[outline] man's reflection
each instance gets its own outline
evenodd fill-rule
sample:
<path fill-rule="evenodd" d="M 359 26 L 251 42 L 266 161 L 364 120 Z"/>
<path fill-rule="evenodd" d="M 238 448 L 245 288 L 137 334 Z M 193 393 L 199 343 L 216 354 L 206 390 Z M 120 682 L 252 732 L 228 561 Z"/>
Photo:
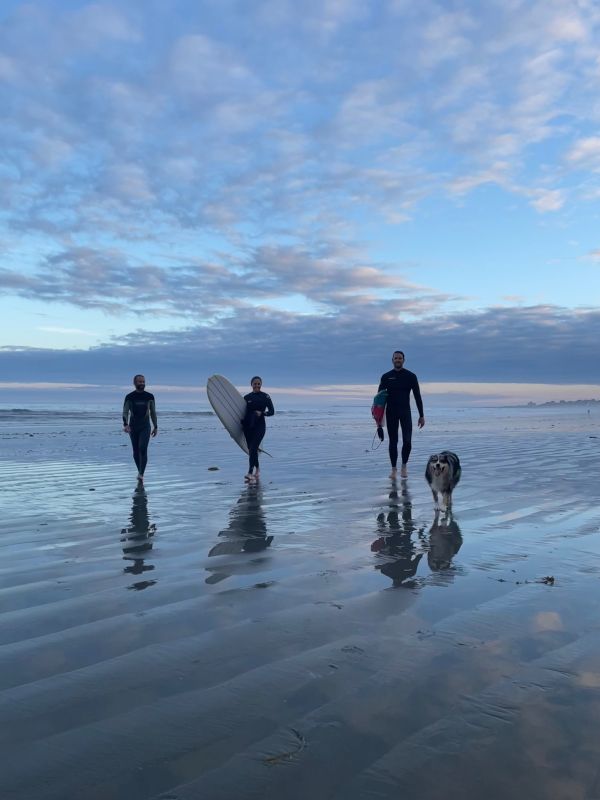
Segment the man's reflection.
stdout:
<path fill-rule="evenodd" d="M 389 495 L 389 511 L 380 513 L 377 518 L 377 530 L 379 537 L 371 544 L 371 550 L 377 553 L 379 562 L 375 567 L 392 580 L 393 586 L 399 586 L 416 574 L 423 552 L 419 552 L 411 536 L 418 529 L 412 518 L 412 501 L 406 484 L 402 484 L 400 492 L 394 482 L 392 490 Z M 417 533 L 420 538 L 423 532 L 421 528 Z"/>
<path fill-rule="evenodd" d="M 435 572 L 451 569 L 452 559 L 460 549 L 463 540 L 460 528 L 450 512 L 441 515 L 438 509 L 435 514 L 433 522 L 429 532 L 429 539 L 427 559 L 430 569 Z"/>
<path fill-rule="evenodd" d="M 246 487 L 229 514 L 229 523 L 227 528 L 219 532 L 220 541 L 214 545 L 208 553 L 209 557 L 259 552 L 269 547 L 273 540 L 273 535 L 267 535 L 267 528 L 263 506 L 263 493 L 259 484 L 252 484 Z M 235 572 L 246 572 L 248 566 L 237 561 L 231 561 L 214 567 L 207 567 L 207 571 L 213 573 L 206 579 L 206 583 L 216 583 L 228 577 Z"/>
<path fill-rule="evenodd" d="M 121 531 L 121 540 L 123 547 L 123 559 L 132 563 L 124 568 L 125 573 L 139 575 L 155 569 L 155 565 L 146 563 L 147 557 L 153 546 L 152 539 L 156 531 L 156 525 L 150 523 L 148 509 L 148 498 L 143 485 L 136 488 L 132 498 L 132 506 L 130 516 L 130 525 Z M 134 584 L 130 588 L 140 590 L 154 584 L 156 581 L 142 581 Z"/>

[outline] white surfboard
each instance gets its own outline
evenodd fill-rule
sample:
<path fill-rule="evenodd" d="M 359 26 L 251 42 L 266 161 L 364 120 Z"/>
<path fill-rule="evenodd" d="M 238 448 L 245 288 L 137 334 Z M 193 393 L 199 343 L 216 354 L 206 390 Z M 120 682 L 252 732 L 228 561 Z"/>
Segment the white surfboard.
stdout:
<path fill-rule="evenodd" d="M 232 438 L 245 453 L 249 452 L 242 426 L 242 421 L 246 412 L 246 402 L 238 390 L 224 377 L 220 375 L 212 375 L 207 382 L 207 393 L 208 399 L 215 413 Z"/>
<path fill-rule="evenodd" d="M 233 386 L 229 380 L 220 375 L 212 375 L 207 382 L 207 393 L 208 399 L 215 413 L 232 438 L 245 453 L 250 453 L 242 426 L 242 420 L 246 413 L 246 402 L 238 390 Z M 270 455 L 265 450 L 259 449 L 263 453 Z"/>

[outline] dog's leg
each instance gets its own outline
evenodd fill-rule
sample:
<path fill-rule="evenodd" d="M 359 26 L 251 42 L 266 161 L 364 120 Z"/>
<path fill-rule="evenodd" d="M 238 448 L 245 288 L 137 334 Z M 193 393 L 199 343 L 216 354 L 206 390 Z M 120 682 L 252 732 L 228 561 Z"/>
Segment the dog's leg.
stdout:
<path fill-rule="evenodd" d="M 435 506 L 437 507 L 439 506 L 438 501 L 438 493 L 436 490 L 432 489 L 432 493 Z"/>
<path fill-rule="evenodd" d="M 444 512 L 445 510 L 446 514 L 450 511 L 452 503 L 452 496 L 451 491 L 447 491 L 443 493 Z"/>

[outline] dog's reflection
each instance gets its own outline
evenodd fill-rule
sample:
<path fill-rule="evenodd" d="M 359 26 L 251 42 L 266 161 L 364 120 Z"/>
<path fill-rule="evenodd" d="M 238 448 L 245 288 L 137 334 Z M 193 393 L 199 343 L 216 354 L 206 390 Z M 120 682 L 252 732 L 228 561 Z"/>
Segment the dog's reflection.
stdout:
<path fill-rule="evenodd" d="M 123 553 L 123 559 L 132 563 L 124 568 L 124 573 L 139 575 L 155 569 L 154 565 L 146 562 L 153 545 L 152 540 L 156 531 L 156 525 L 150 522 L 148 507 L 148 497 L 142 485 L 135 490 L 132 499 L 132 505 L 130 515 L 130 524 L 121 530 L 121 538 Z M 132 585 L 130 588 L 138 590 L 146 588 L 156 581 L 142 581 Z"/>
<path fill-rule="evenodd" d="M 371 550 L 377 554 L 379 563 L 375 564 L 375 568 L 392 580 L 393 586 L 399 586 L 413 578 L 416 573 L 423 554 L 422 550 L 417 549 L 417 545 L 413 538 L 413 534 L 416 530 L 418 538 L 423 538 L 423 528 L 418 530 L 412 518 L 412 501 L 407 486 L 403 483 L 399 492 L 396 483 L 389 495 L 389 511 L 380 513 L 377 518 L 377 532 L 380 536 L 371 544 Z"/>
<path fill-rule="evenodd" d="M 432 525 L 429 531 L 429 536 L 427 557 L 428 565 L 432 571 L 437 572 L 450 569 L 452 565 L 452 560 L 462 546 L 463 538 L 458 524 L 450 512 L 443 514 L 436 510 Z"/>
<path fill-rule="evenodd" d="M 216 543 L 208 553 L 208 557 L 231 555 L 243 553 L 254 553 L 264 550 L 270 546 L 274 537 L 267 534 L 267 528 L 263 506 L 263 492 L 258 484 L 252 484 L 246 487 L 229 514 L 229 523 L 227 528 L 218 533 L 222 540 Z M 234 573 L 248 571 L 248 567 L 236 561 L 221 562 L 216 567 L 207 567 L 207 571 L 212 574 L 206 579 L 206 583 L 217 583 Z"/>

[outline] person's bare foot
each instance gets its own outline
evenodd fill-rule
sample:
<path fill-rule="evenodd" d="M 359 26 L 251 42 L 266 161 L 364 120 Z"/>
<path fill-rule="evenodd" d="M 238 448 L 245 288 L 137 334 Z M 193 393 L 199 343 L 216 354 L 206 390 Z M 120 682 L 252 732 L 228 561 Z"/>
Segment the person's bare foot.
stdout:
<path fill-rule="evenodd" d="M 260 474 L 259 470 L 256 470 L 255 474 L 254 472 L 254 479 L 257 480 L 259 479 L 260 475 Z"/>
<path fill-rule="evenodd" d="M 401 478 L 406 478 L 408 477 L 408 473 L 407 466 L 406 464 L 403 464 L 401 468 L 400 474 Z"/>
<path fill-rule="evenodd" d="M 246 482 L 250 482 L 251 481 L 253 477 L 252 474 L 248 473 L 244 475 L 244 479 Z"/>
<path fill-rule="evenodd" d="M 397 476 L 397 468 L 392 468 L 389 477 L 394 480 Z"/>

